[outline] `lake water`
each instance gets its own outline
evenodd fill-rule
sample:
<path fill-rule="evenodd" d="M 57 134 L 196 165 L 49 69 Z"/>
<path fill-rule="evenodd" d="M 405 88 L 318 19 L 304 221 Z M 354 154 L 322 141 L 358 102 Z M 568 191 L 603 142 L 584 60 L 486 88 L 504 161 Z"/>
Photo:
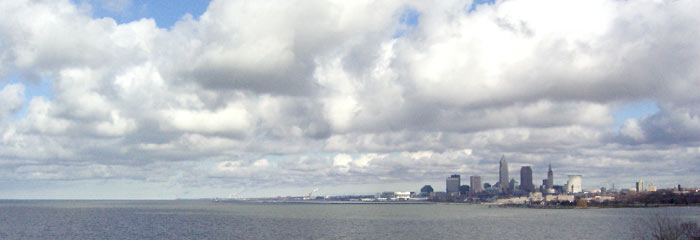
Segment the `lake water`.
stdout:
<path fill-rule="evenodd" d="M 0 239 L 632 239 L 641 228 L 641 222 L 660 214 L 696 221 L 700 220 L 700 207 L 602 209 L 541 209 L 491 208 L 481 205 L 441 204 L 333 204 L 265 204 L 200 201 L 6 201 L 0 201 Z"/>

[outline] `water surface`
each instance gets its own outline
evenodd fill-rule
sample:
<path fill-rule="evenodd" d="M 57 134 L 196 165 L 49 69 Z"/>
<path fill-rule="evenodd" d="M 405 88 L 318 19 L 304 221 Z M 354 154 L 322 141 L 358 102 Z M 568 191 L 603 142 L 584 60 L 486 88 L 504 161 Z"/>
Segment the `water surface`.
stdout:
<path fill-rule="evenodd" d="M 0 239 L 390 239 L 542 239 L 546 238 L 565 239 L 632 239 L 640 228 L 642 222 L 658 215 L 675 216 L 687 220 L 700 221 L 700 207 L 598 209 L 545 209 L 489 208 L 483 205 L 435 204 L 265 204 L 200 201 L 26 201 L 6 200 L 0 202 Z"/>

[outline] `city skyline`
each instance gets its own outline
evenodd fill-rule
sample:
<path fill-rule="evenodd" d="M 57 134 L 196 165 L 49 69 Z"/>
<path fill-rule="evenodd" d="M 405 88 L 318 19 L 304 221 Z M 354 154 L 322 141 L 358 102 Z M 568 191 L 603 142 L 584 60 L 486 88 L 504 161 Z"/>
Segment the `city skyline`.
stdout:
<path fill-rule="evenodd" d="M 445 178 L 457 172 L 465 184 L 468 176 L 481 176 L 481 183 L 497 184 L 501 175 L 519 182 L 522 167 L 531 166 L 533 185 L 540 185 L 551 163 L 555 185 L 564 185 L 570 175 L 583 175 L 583 189 L 604 187 L 632 188 L 639 179 L 661 188 L 700 185 L 700 99 L 700 1 L 647 0 L 534 1 L 530 0 L 468 1 L 361 0 L 357 1 L 326 0 L 274 1 L 228 0 L 167 1 L 163 0 L 66 0 L 46 1 L 14 0 L 0 2 L 0 149 L 0 199 L 171 199 L 175 198 L 301 196 L 318 187 L 316 194 L 326 195 L 417 190 L 426 183 L 445 190 Z M 508 162 L 508 170 L 500 174 L 499 159 Z"/>

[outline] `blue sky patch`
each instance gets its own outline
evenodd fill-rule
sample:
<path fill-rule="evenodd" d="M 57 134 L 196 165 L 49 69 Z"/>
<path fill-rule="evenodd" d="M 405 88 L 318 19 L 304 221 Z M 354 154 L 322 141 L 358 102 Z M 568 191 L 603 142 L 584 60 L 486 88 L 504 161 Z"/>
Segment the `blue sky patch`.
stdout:
<path fill-rule="evenodd" d="M 406 7 L 401 13 L 399 17 L 399 21 L 400 25 L 399 29 L 394 33 L 393 38 L 398 38 L 405 34 L 406 32 L 407 31 L 413 28 L 419 24 L 420 13 L 415 9 L 414 8 Z"/>
<path fill-rule="evenodd" d="M 138 20 L 144 18 L 151 18 L 155 19 L 157 26 L 161 28 L 170 28 L 186 14 L 190 14 L 196 19 L 205 12 L 210 2 L 209 0 L 121 0 L 117 1 L 99 0 L 73 0 L 76 4 L 87 3 L 92 6 L 93 16 L 95 18 L 109 17 L 114 19 L 118 23 L 126 23 Z"/>
<path fill-rule="evenodd" d="M 20 83 L 24 85 L 25 89 L 25 100 L 23 105 L 21 109 L 17 112 L 12 115 L 12 120 L 17 120 L 26 117 L 26 111 L 30 100 L 35 97 L 41 96 L 47 99 L 52 99 L 54 95 L 52 90 L 51 84 L 51 80 L 47 78 L 42 78 L 39 83 L 33 83 L 30 81 L 23 81 L 20 75 L 16 73 L 13 73 L 9 75 L 6 83 L 1 86 L 0 89 L 4 88 L 6 85 Z"/>
<path fill-rule="evenodd" d="M 495 4 L 495 0 L 474 0 L 472 3 L 471 7 L 469 8 L 468 12 L 471 12 L 475 10 L 478 5 L 486 4 L 490 5 Z"/>
<path fill-rule="evenodd" d="M 619 130 L 624 121 L 628 119 L 638 119 L 643 117 L 649 115 L 653 114 L 659 111 L 659 108 L 657 102 L 652 100 L 641 100 L 643 101 L 631 102 L 621 106 L 614 114 L 615 119 L 617 124 L 612 129 Z"/>

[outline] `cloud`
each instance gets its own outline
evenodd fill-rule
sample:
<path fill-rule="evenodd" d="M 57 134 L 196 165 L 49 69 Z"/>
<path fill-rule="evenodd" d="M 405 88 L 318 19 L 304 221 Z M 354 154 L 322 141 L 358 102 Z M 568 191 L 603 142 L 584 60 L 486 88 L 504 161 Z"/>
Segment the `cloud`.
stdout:
<path fill-rule="evenodd" d="M 21 84 L 8 84 L 3 87 L 0 91 L 0 101 L 2 104 L 0 107 L 0 122 L 5 120 L 14 112 L 18 111 L 22 106 L 24 102 L 25 87 Z"/>
<path fill-rule="evenodd" d="M 263 93 L 303 95 L 314 93 L 312 73 L 318 59 L 338 53 L 346 53 L 351 49 L 372 48 L 382 37 L 391 36 L 387 31 L 394 23 L 392 15 L 399 5 L 397 1 L 374 2 L 370 1 L 358 1 L 348 4 L 337 1 L 306 1 L 302 3 L 284 1 L 260 3 L 254 3 L 242 1 L 213 1 L 198 22 L 188 20 L 176 24 L 172 34 L 183 37 L 171 43 L 173 58 L 182 59 L 176 63 L 179 67 L 173 70 L 185 80 L 196 82 L 202 87 L 210 89 L 240 89 Z M 366 17 L 357 18 L 359 14 Z"/>
<path fill-rule="evenodd" d="M 159 29 L 152 18 L 120 24 L 109 18 L 95 19 L 71 1 L 15 1 L 0 2 L 0 13 L 6 18 L 0 24 L 0 77 L 17 72 L 21 82 L 5 84 L 0 91 L 0 164 L 9 168 L 0 175 L 0 181 L 126 179 L 160 182 L 190 188 L 244 185 L 251 188 L 343 183 L 359 184 L 441 181 L 448 174 L 482 175 L 485 183 L 495 176 L 498 158 L 505 153 L 515 167 L 532 164 L 535 174 L 551 162 L 559 172 L 582 174 L 594 184 L 602 184 L 614 175 L 617 182 L 652 174 L 644 165 L 692 179 L 692 170 L 673 170 L 673 164 L 698 165 L 693 153 L 700 145 L 699 98 L 700 57 L 698 3 L 691 1 L 542 1 L 508 0 L 472 8 L 469 1 L 212 1 L 202 16 L 186 16 L 169 29 Z M 650 99 L 659 104 L 660 112 L 624 122 L 619 131 L 611 129 L 617 105 Z M 25 96 L 26 89 L 41 81 L 51 82 L 51 96 Z M 121 1 L 113 9 L 128 9 L 131 1 Z M 404 18 L 409 9 L 416 22 L 407 25 Z M 10 117 L 25 106 L 27 116 Z"/>
<path fill-rule="evenodd" d="M 166 123 L 179 130 L 190 132 L 203 132 L 207 133 L 226 132 L 231 132 L 238 133 L 243 132 L 249 127 L 248 112 L 240 106 L 229 105 L 223 109 L 215 112 L 207 111 L 196 111 L 176 109 L 172 110 L 166 110 L 162 112 L 163 117 L 169 123 Z"/>
<path fill-rule="evenodd" d="M 671 144 L 692 145 L 700 141 L 700 110 L 694 105 L 680 105 L 663 104 L 657 113 L 638 119 L 630 119 L 624 122 L 620 131 L 620 137 L 635 144 L 644 143 Z"/>

